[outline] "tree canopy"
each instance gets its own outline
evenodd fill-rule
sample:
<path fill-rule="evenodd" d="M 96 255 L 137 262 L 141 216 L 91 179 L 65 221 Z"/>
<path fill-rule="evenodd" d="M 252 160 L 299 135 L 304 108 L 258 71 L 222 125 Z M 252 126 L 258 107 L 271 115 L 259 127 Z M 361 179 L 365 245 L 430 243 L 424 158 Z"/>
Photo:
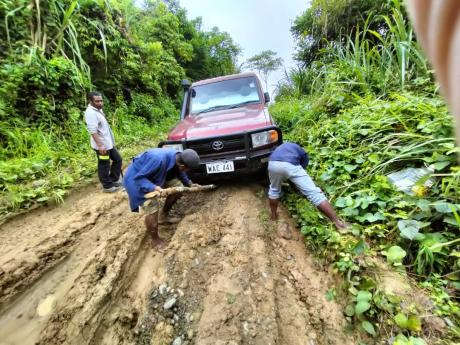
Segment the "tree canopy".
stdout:
<path fill-rule="evenodd" d="M 302 65 L 307 65 L 313 62 L 321 51 L 321 49 L 325 48 L 332 42 L 341 42 L 348 37 L 353 35 L 356 31 L 362 29 L 366 20 L 372 13 L 377 14 L 383 14 L 390 13 L 391 9 L 391 0 L 337 0 L 333 1 L 325 0 L 312 0 L 309 8 L 294 21 L 291 31 L 297 41 L 297 51 L 295 57 Z M 373 18 L 370 29 L 377 31 L 384 27 L 384 22 L 383 18 Z"/>
<path fill-rule="evenodd" d="M 266 90 L 268 89 L 268 78 L 271 73 L 279 69 L 283 62 L 282 58 L 277 57 L 277 53 L 273 51 L 269 50 L 265 50 L 260 53 L 253 56 L 246 61 L 245 65 L 250 68 L 257 70 L 261 76 L 264 81 Z"/>
<path fill-rule="evenodd" d="M 59 122 L 68 118 L 70 108 L 79 108 L 84 102 L 86 92 L 95 88 L 100 90 L 112 101 L 123 99 L 129 103 L 140 94 L 160 100 L 166 97 L 175 102 L 181 93 L 180 80 L 187 77 L 193 80 L 233 73 L 237 70 L 235 62 L 240 50 L 229 35 L 214 28 L 210 31 L 202 31 L 200 18 L 189 20 L 186 11 L 175 1 L 147 0 L 140 6 L 132 0 L 52 0 L 43 2 L 23 0 L 0 1 L 0 58 L 2 62 L 0 69 L 0 119 L 15 116 L 30 123 L 48 123 Z"/>

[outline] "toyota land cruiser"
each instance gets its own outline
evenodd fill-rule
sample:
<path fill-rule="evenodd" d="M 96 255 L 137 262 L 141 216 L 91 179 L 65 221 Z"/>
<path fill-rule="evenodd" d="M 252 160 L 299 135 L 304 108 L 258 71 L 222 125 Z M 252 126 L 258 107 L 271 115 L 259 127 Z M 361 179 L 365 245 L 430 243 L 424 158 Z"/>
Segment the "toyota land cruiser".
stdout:
<path fill-rule="evenodd" d="M 220 178 L 233 175 L 239 172 L 252 173 L 259 171 L 267 164 L 269 154 L 282 142 L 282 134 L 270 115 L 266 105 L 270 101 L 268 92 L 263 93 L 260 81 L 254 72 L 237 74 L 199 81 L 192 84 L 185 80 L 182 83 L 184 90 L 184 97 L 180 117 L 180 121 L 170 132 L 166 141 L 160 142 L 159 147 L 171 147 L 180 150 L 188 148 L 194 149 L 200 155 L 201 161 L 200 167 L 191 172 L 192 176 L 202 179 Z"/>

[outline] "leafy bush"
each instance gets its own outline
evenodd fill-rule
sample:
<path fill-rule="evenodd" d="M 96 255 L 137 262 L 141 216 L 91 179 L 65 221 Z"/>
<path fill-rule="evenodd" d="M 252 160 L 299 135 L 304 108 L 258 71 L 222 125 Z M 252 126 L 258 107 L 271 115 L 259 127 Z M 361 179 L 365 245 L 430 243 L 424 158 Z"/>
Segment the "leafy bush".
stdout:
<path fill-rule="evenodd" d="M 457 281 L 459 242 L 457 234 L 460 226 L 460 172 L 456 159 L 459 149 L 455 145 L 452 130 L 452 120 L 441 98 L 407 92 L 390 95 L 390 99 L 376 99 L 370 96 L 362 98 L 355 96 L 355 105 L 344 108 L 334 115 L 330 113 L 327 104 L 314 97 L 296 101 L 290 98 L 278 102 L 270 110 L 283 128 L 286 139 L 297 142 L 307 149 L 311 157 L 309 172 L 322 189 L 326 191 L 341 215 L 352 225 L 348 233 L 340 233 L 331 226 L 324 225 L 319 214 L 304 198 L 294 194 L 288 194 L 285 199 L 290 210 L 297 214 L 299 224 L 310 245 L 335 263 L 337 270 L 343 272 L 352 286 L 359 286 L 362 281 L 359 257 L 372 248 L 386 255 L 389 263 L 400 265 L 422 277 L 430 277 L 434 274 L 449 277 L 446 287 L 450 289 L 460 288 Z M 430 177 L 435 181 L 431 188 L 423 187 L 426 179 L 418 181 L 411 196 L 395 189 L 388 179 L 387 174 L 408 167 L 418 168 L 428 166 L 434 170 Z M 397 251 L 405 255 L 395 257 Z"/>

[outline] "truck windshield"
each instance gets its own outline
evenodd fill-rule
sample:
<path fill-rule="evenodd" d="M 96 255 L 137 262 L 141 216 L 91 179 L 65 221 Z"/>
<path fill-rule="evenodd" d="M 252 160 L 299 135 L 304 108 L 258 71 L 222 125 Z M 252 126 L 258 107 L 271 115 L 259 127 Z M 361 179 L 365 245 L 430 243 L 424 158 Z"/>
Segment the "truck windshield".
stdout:
<path fill-rule="evenodd" d="M 209 84 L 195 86 L 191 91 L 190 110 L 191 114 L 199 114 L 209 112 L 214 110 L 234 108 L 245 104 L 260 103 L 257 80 L 253 77 L 246 77 L 235 79 L 225 80 Z"/>

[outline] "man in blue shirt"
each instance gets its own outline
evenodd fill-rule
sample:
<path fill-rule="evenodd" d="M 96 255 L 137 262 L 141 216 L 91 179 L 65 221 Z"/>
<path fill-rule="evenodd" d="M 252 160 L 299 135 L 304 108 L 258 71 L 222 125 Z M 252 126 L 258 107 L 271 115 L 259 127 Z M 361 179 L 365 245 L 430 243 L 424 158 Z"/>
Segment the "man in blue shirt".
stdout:
<path fill-rule="evenodd" d="M 197 153 L 193 150 L 189 149 L 179 152 L 174 149 L 168 149 L 158 148 L 146 151 L 134 158 L 127 170 L 123 179 L 125 188 L 128 194 L 130 206 L 132 212 L 139 212 L 140 207 L 146 215 L 145 222 L 147 232 L 151 235 L 154 247 L 158 246 L 163 247 L 166 243 L 159 237 L 158 230 L 158 223 L 175 223 L 180 220 L 169 217 L 168 214 L 175 202 L 180 198 L 181 194 L 174 194 L 167 197 L 161 213 L 160 211 L 158 198 L 146 200 L 144 194 L 155 191 L 161 192 L 163 188 L 171 187 L 180 185 L 191 186 L 196 185 L 191 182 L 186 173 L 189 169 L 197 168 L 200 163 L 200 159 Z"/>
<path fill-rule="evenodd" d="M 324 214 L 332 221 L 337 228 L 341 229 L 346 227 L 346 224 L 338 217 L 331 204 L 329 203 L 324 194 L 314 183 L 305 170 L 308 164 L 309 160 L 307 153 L 298 145 L 294 143 L 285 142 L 274 150 L 269 159 L 268 170 L 270 182 L 270 186 L 268 195 L 272 221 L 278 219 L 277 210 L 282 190 L 282 183 L 286 180 L 291 181 L 298 189 L 311 202 Z"/>

